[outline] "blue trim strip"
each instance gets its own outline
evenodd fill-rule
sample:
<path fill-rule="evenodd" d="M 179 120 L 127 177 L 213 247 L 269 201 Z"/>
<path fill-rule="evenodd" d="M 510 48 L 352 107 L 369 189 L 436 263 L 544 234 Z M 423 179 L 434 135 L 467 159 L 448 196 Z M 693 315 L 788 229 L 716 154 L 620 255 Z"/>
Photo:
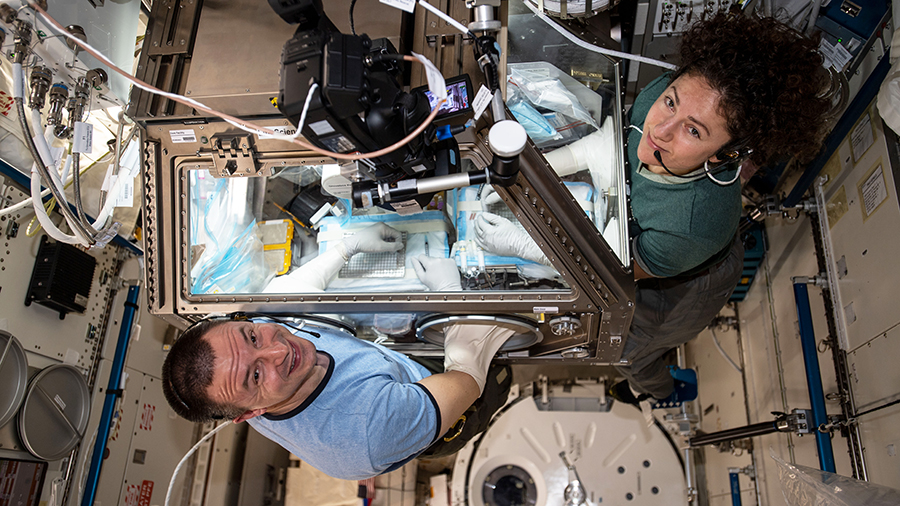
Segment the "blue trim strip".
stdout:
<path fill-rule="evenodd" d="M 94 503 L 100 472 L 110 430 L 110 426 L 117 397 L 122 394 L 119 389 L 127 351 L 140 292 L 140 288 L 137 284 L 129 287 L 124 309 L 116 348 L 98 430 L 81 505 L 86 506 L 92 506 Z"/>
<path fill-rule="evenodd" d="M 808 289 L 806 283 L 794 283 L 793 285 L 799 323 L 800 337 L 807 379 L 812 415 L 812 421 L 809 428 L 815 432 L 820 468 L 824 471 L 835 473 L 835 464 L 830 434 L 821 432 L 816 429 L 821 425 L 827 423 L 827 415 L 825 405 L 825 400 L 818 360 L 817 347 L 809 302 Z"/>
<path fill-rule="evenodd" d="M 795 207 L 809 187 L 816 179 L 824 166 L 863 113 L 875 98 L 890 67 L 889 58 L 885 56 L 880 61 L 843 114 L 835 127 L 826 139 L 824 147 L 817 157 L 811 162 L 782 204 L 786 208 Z"/>

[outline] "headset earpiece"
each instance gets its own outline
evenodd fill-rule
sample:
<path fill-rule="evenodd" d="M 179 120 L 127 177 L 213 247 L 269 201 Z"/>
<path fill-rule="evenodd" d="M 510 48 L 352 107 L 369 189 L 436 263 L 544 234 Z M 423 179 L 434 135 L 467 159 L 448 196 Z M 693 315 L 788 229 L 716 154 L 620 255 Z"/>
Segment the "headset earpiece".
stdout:
<path fill-rule="evenodd" d="M 746 159 L 753 151 L 753 149 L 739 143 L 723 147 L 714 156 L 721 162 L 729 163 L 738 160 Z"/>

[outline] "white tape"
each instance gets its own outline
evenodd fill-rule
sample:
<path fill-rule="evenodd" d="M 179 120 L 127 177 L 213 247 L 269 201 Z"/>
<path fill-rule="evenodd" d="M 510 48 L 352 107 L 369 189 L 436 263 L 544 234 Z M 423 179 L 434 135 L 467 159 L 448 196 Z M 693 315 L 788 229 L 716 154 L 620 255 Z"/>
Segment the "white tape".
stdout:
<path fill-rule="evenodd" d="M 72 141 L 73 145 L 72 151 L 76 153 L 92 153 L 92 136 L 93 127 L 91 124 L 83 122 L 75 122 Z"/>
<path fill-rule="evenodd" d="M 414 13 L 415 4 L 415 0 L 380 0 L 381 3 L 403 10 L 410 13 Z"/>
<path fill-rule="evenodd" d="M 432 62 L 422 55 L 412 52 L 412 55 L 420 61 L 425 67 L 429 90 L 439 100 L 444 100 L 447 96 L 446 83 L 441 73 Z"/>
<path fill-rule="evenodd" d="M 13 66 L 13 98 L 23 98 L 24 88 L 24 74 L 22 69 L 22 65 L 14 63 Z"/>
<path fill-rule="evenodd" d="M 486 86 L 482 84 L 473 102 L 474 116 L 474 120 L 478 120 L 489 104 L 491 103 L 492 95 L 490 91 Z"/>

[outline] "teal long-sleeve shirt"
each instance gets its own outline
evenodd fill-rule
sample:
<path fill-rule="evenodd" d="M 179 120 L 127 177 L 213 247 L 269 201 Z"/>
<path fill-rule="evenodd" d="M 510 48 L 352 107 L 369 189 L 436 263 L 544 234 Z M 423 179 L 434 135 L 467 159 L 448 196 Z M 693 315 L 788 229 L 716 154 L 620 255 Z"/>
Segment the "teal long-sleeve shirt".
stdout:
<path fill-rule="evenodd" d="M 728 186 L 721 186 L 704 177 L 696 180 L 686 180 L 669 176 L 662 176 L 651 172 L 638 160 L 637 149 L 642 134 L 633 127 L 628 133 L 627 153 L 631 172 L 631 203 L 633 217 L 640 230 L 633 238 L 633 252 L 636 262 L 648 273 L 656 277 L 670 277 L 686 273 L 699 266 L 724 249 L 734 239 L 741 213 L 741 187 L 737 182 Z M 669 84 L 669 75 L 665 74 L 647 85 L 635 100 L 629 114 L 630 124 L 642 129 L 649 109 Z M 716 175 L 718 179 L 728 181 L 735 176 L 736 167 Z"/>

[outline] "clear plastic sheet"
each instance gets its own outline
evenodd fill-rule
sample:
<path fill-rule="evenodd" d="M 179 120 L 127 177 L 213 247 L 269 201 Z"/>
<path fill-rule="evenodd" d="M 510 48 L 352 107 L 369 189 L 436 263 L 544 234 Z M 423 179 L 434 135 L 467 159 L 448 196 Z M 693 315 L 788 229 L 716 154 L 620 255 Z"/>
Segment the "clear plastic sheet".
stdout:
<path fill-rule="evenodd" d="M 786 502 L 791 506 L 900 506 L 900 490 L 895 489 L 803 466 L 790 464 L 773 454 L 771 456 L 777 465 L 779 477 Z"/>

